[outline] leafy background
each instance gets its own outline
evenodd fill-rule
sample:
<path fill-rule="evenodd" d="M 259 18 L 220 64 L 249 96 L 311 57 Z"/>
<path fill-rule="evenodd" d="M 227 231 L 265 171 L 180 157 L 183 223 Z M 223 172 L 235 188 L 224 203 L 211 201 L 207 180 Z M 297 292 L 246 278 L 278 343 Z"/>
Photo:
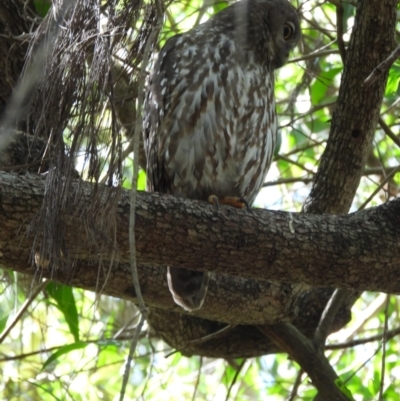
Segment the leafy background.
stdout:
<path fill-rule="evenodd" d="M 29 296 L 36 291 L 31 279 L 2 269 L 0 308 L 0 330 L 2 334 L 0 348 L 0 388 L 5 400 L 118 400 L 130 339 L 139 319 L 138 310 L 133 303 L 49 282 L 32 300 Z M 302 15 L 303 38 L 288 64 L 276 72 L 276 96 L 280 127 L 280 142 L 264 187 L 256 201 L 256 207 L 299 212 L 308 193 L 328 136 L 330 121 L 338 93 L 343 65 L 336 42 L 336 7 L 327 1 L 301 0 L 295 3 Z M 316 391 L 298 365 L 281 354 L 246 360 L 217 360 L 199 357 L 185 358 L 164 343 L 145 324 L 134 358 L 126 399 L 150 400 L 287 400 L 291 399 L 310 400 L 316 396 Z M 365 292 L 355 305 L 351 324 L 329 337 L 327 351 L 330 361 L 356 400 L 376 400 L 382 385 L 384 401 L 398 400 L 400 381 L 399 342 L 396 336 L 400 333 L 399 300 L 397 296 Z M 380 204 L 397 195 L 400 182 L 398 171 L 400 158 L 399 119 L 399 93 L 400 63 L 396 62 L 390 70 L 381 116 L 393 134 L 392 140 L 379 126 L 376 132 L 373 149 L 351 209 L 355 211 Z M 173 1 L 166 10 L 163 28 L 159 38 L 159 46 L 176 33 L 188 30 L 227 6 L 229 2 L 193 1 Z M 354 18 L 354 4 L 344 3 L 345 43 L 349 40 Z M 122 184 L 129 189 L 132 173 L 132 158 L 126 156 Z M 37 0 L 34 5 L 43 18 L 49 12 L 50 2 Z M 4 331 L 21 308 L 25 311 L 11 331 Z M 106 137 L 110 121 L 107 106 L 101 121 Z M 142 169 L 139 175 L 138 189 L 144 190 L 145 173 Z M 86 165 L 78 158 L 76 167 L 84 177 Z M 65 131 L 66 143 L 74 124 L 73 118 Z M 120 1 L 117 6 L 118 13 L 124 13 L 125 2 Z M 103 168 L 107 170 L 106 159 Z"/>

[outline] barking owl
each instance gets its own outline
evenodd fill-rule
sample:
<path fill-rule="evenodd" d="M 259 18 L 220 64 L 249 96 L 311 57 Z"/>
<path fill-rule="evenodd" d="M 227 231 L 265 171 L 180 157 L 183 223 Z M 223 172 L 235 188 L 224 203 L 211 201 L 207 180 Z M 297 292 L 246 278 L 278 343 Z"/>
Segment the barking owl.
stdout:
<path fill-rule="evenodd" d="M 241 205 L 252 204 L 263 183 L 272 160 L 277 134 L 277 121 L 274 98 L 274 69 L 281 67 L 287 61 L 289 53 L 300 39 L 299 21 L 295 8 L 286 0 L 243 0 L 228 7 L 204 23 L 185 33 L 170 38 L 160 52 L 148 84 L 144 108 L 144 140 L 147 159 L 147 190 L 193 199 L 206 200 L 212 199 L 215 203 Z M 174 301 L 188 311 L 199 309 L 203 304 L 208 287 L 209 273 L 203 273 L 181 268 L 168 267 L 167 279 Z"/>

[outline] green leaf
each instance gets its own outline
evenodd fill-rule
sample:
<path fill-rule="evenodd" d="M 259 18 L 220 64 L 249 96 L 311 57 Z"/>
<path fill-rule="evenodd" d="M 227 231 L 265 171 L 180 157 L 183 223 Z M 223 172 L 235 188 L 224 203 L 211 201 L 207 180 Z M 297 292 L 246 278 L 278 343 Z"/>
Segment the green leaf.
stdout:
<path fill-rule="evenodd" d="M 52 2 L 49 0 L 34 0 L 33 2 L 37 13 L 40 17 L 44 18 L 47 14 L 51 6 Z"/>
<path fill-rule="evenodd" d="M 347 398 L 352 401 L 356 401 L 355 400 L 351 392 L 346 386 L 341 378 L 337 378 L 335 381 L 336 386 L 340 389 L 342 393 L 346 395 Z"/>
<path fill-rule="evenodd" d="M 138 174 L 137 186 L 137 190 L 140 191 L 145 191 L 146 187 L 146 173 L 145 171 L 141 169 Z"/>
<path fill-rule="evenodd" d="M 387 83 L 385 90 L 385 95 L 388 96 L 392 95 L 397 93 L 399 89 L 400 75 L 400 66 L 397 64 L 393 65 L 389 72 L 389 75 Z"/>
<path fill-rule="evenodd" d="M 69 353 L 76 350 L 82 349 L 87 347 L 92 342 L 81 341 L 77 341 L 77 342 L 63 346 L 51 355 L 43 365 L 41 370 L 43 371 L 48 365 L 57 360 L 61 356 Z"/>
<path fill-rule="evenodd" d="M 122 347 L 121 342 L 114 340 L 108 340 L 104 341 L 98 342 L 99 347 L 101 348 L 101 352 L 99 352 L 98 357 L 98 366 L 106 366 L 115 363 L 119 362 L 121 359 L 121 351 Z"/>
<path fill-rule="evenodd" d="M 0 334 L 5 329 L 8 319 L 9 315 L 9 313 L 5 315 L 0 318 Z"/>
<path fill-rule="evenodd" d="M 79 341 L 79 319 L 72 287 L 67 286 L 50 282 L 46 289 L 49 295 L 55 300 L 57 308 L 62 312 L 69 327 L 70 332 L 74 337 L 75 341 Z"/>
<path fill-rule="evenodd" d="M 311 100 L 313 105 L 318 105 L 326 95 L 328 89 L 334 81 L 335 76 L 341 72 L 342 68 L 337 67 L 335 68 L 331 68 L 326 71 L 322 71 L 315 81 L 311 87 Z"/>
<path fill-rule="evenodd" d="M 226 8 L 229 4 L 228 2 L 224 1 L 219 2 L 219 1 L 214 4 L 213 9 L 214 13 L 217 13 L 221 11 Z"/>

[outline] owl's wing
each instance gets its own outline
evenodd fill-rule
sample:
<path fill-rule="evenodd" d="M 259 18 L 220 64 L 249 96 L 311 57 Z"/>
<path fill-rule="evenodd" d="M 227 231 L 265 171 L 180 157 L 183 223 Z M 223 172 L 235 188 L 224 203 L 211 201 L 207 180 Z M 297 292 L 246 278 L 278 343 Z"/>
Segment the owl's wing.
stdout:
<path fill-rule="evenodd" d="M 177 35 L 169 39 L 160 52 L 154 67 L 153 73 L 150 77 L 145 99 L 143 126 L 144 143 L 147 161 L 147 190 L 164 193 L 171 193 L 171 179 L 166 173 L 163 158 L 163 151 L 159 148 L 164 144 L 160 137 L 165 120 L 166 110 L 170 101 L 171 95 L 174 90 L 174 72 L 172 67 L 174 58 L 176 57 L 177 42 L 181 35 Z"/>
<path fill-rule="evenodd" d="M 238 116 L 228 116 L 233 106 L 232 87 L 243 83 L 234 81 L 235 74 L 231 68 L 234 61 L 234 42 L 225 34 L 206 35 L 201 32 L 194 31 L 170 39 L 161 50 L 148 86 L 144 123 L 147 160 L 147 190 L 173 194 L 190 198 L 206 200 L 214 187 L 213 182 L 221 181 L 222 164 L 227 158 L 227 151 L 231 148 L 227 142 L 234 133 Z M 230 125 L 226 134 L 222 131 L 228 120 Z M 243 73 L 240 78 L 243 82 Z"/>

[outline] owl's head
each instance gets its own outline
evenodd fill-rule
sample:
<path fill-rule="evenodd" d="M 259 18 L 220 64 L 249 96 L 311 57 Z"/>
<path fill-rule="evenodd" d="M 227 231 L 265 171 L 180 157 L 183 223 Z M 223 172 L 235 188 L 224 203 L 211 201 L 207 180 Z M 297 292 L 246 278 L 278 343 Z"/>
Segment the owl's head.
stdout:
<path fill-rule="evenodd" d="M 298 43 L 301 37 L 300 22 L 296 9 L 286 0 L 255 0 L 254 3 L 258 4 L 263 10 L 263 29 L 268 30 L 268 39 L 266 44 L 264 45 L 269 46 L 268 52 L 269 50 L 270 61 L 274 69 L 281 67 L 285 64 L 288 59 L 290 53 Z"/>
<path fill-rule="evenodd" d="M 230 30 L 234 31 L 235 41 L 243 50 L 253 52 L 258 62 L 266 64 L 273 69 L 283 66 L 287 60 L 290 52 L 296 46 L 300 39 L 301 35 L 300 25 L 298 13 L 288 0 L 241 0 L 214 16 L 214 24 L 219 22 L 226 31 Z"/>

